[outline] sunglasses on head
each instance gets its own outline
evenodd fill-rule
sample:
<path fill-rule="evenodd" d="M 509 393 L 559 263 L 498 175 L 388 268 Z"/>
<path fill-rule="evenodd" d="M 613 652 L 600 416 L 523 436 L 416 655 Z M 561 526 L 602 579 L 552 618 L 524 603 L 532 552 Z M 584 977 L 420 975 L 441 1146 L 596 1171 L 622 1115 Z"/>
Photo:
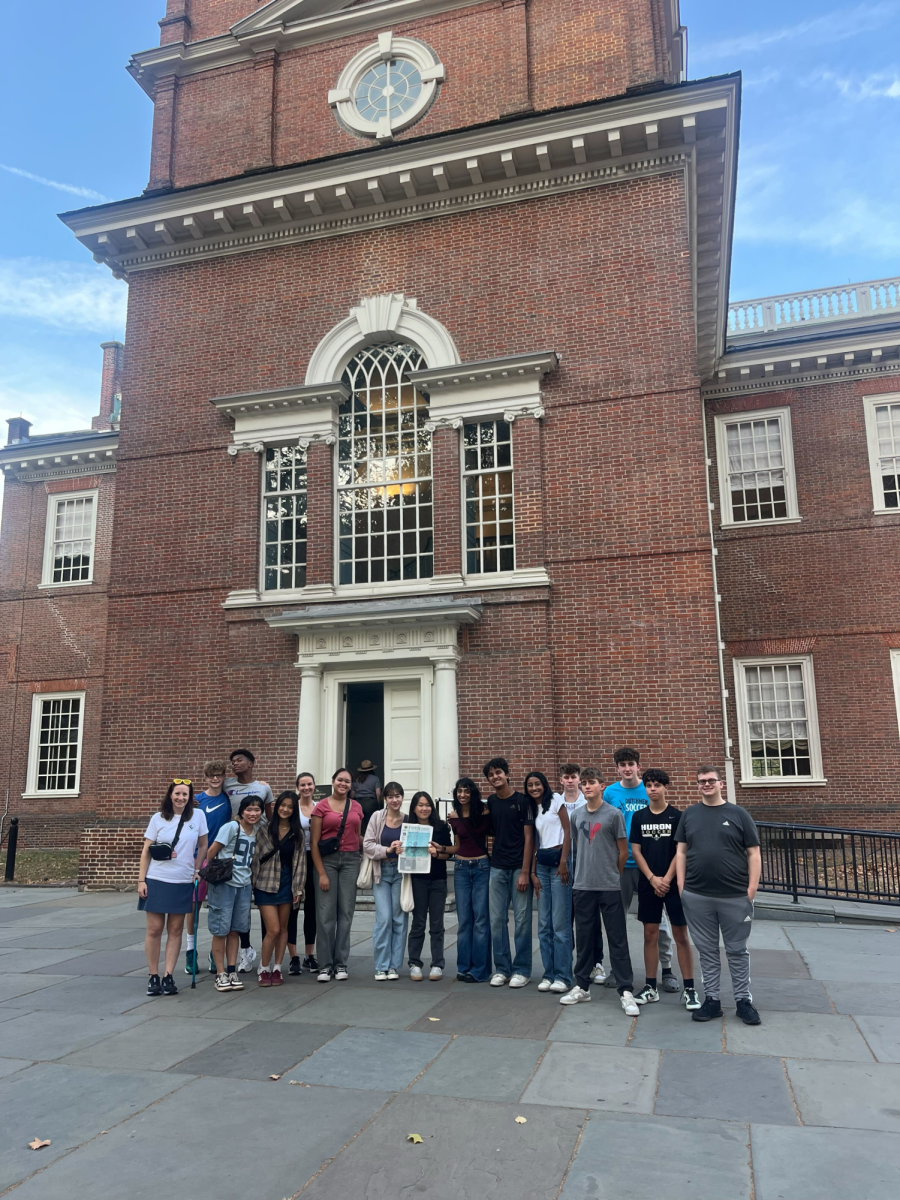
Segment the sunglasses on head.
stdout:
<path fill-rule="evenodd" d="M 176 785 L 191 785 L 192 780 L 184 778 L 175 778 L 172 782 Z"/>

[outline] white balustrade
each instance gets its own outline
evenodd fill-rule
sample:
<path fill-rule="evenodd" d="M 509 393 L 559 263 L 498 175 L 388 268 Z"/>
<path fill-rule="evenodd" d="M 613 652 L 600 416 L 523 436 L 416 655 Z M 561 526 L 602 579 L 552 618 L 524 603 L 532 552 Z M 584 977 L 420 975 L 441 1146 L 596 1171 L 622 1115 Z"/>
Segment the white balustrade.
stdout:
<path fill-rule="evenodd" d="M 818 323 L 860 319 L 874 315 L 900 315 L 900 279 L 896 277 L 820 289 L 813 289 L 730 304 L 728 310 L 728 339 L 732 341 L 742 337 Z"/>

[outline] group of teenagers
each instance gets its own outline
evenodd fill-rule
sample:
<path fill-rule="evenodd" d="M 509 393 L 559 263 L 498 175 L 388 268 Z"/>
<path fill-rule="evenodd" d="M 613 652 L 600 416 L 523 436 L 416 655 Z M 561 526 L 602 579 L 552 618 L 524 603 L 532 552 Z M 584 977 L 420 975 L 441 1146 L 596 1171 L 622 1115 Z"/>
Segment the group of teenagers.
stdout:
<path fill-rule="evenodd" d="M 204 791 L 195 794 L 191 780 L 175 778 L 145 831 L 138 878 L 139 906 L 147 915 L 148 996 L 173 994 L 184 926 L 188 924 L 185 972 L 197 973 L 194 914 L 205 897 L 212 944 L 209 966 L 218 991 L 240 990 L 258 955 L 250 944 L 251 900 L 259 909 L 263 934 L 256 979 L 260 987 L 282 986 L 286 950 L 289 974 L 314 973 L 320 983 L 348 979 L 351 930 L 359 888 L 372 888 L 376 913 L 372 939 L 375 981 L 397 981 L 406 961 L 412 981 L 424 980 L 426 924 L 430 940 L 429 980 L 443 979 L 447 861 L 452 859 L 457 922 L 456 980 L 522 989 L 532 980 L 532 908 L 536 897 L 542 975 L 537 991 L 557 994 L 563 1006 L 591 1001 L 591 984 L 617 988 L 624 1014 L 638 1016 L 642 1006 L 658 1002 L 661 990 L 681 993 L 681 1001 L 695 1022 L 720 1018 L 721 935 L 730 972 L 737 1015 L 748 1025 L 761 1023 L 751 995 L 748 942 L 761 863 L 757 829 L 748 811 L 725 800 L 719 768 L 703 764 L 695 774 L 700 801 L 681 811 L 668 801 L 669 775 L 658 767 L 641 771 L 639 750 L 621 746 L 613 756 L 618 778 L 605 789 L 599 771 L 569 762 L 560 768 L 560 790 L 555 792 L 541 771 L 526 774 L 521 792 L 512 786 L 508 761 L 496 756 L 483 767 L 484 786 L 465 776 L 457 781 L 446 823 L 428 792 L 416 791 L 404 813 L 404 788 L 394 781 L 380 786 L 367 761 L 355 775 L 346 767 L 333 774 L 330 794 L 316 802 L 313 774 L 304 771 L 277 797 L 256 775 L 252 751 L 235 750 L 226 763 L 206 762 Z M 429 825 L 429 873 L 400 872 L 403 823 Z M 638 921 L 643 925 L 644 982 L 636 987 L 625 922 L 636 893 Z M 695 983 L 689 932 L 699 955 L 705 999 L 701 1003 Z M 304 958 L 297 953 L 298 910 L 303 905 Z M 168 929 L 162 978 L 159 966 L 163 928 Z M 672 969 L 673 942 L 682 982 Z"/>

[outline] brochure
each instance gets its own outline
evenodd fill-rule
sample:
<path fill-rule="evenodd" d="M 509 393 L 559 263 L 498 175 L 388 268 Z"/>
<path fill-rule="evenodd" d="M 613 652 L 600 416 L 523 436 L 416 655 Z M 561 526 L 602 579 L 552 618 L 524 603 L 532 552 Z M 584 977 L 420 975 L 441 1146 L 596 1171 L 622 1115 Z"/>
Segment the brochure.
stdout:
<path fill-rule="evenodd" d="M 415 825 L 406 823 L 401 827 L 400 836 L 401 847 L 398 858 L 398 868 L 401 873 L 429 874 L 431 867 L 431 858 L 428 848 L 434 832 L 431 825 Z"/>

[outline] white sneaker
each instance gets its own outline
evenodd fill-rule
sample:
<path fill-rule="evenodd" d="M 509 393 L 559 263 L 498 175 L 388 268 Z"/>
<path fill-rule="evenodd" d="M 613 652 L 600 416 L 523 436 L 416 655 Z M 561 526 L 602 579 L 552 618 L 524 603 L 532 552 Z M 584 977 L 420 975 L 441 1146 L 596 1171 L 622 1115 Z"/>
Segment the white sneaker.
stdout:
<path fill-rule="evenodd" d="M 392 968 L 388 970 L 387 977 L 388 981 L 395 981 L 399 979 L 399 972 L 395 969 Z M 344 976 L 346 979 L 346 972 Z"/>
<path fill-rule="evenodd" d="M 216 991 L 231 991 L 231 986 L 228 974 L 224 972 L 216 975 L 215 984 Z"/>
<path fill-rule="evenodd" d="M 437 981 L 443 978 L 443 969 L 434 965 L 430 970 L 429 975 L 429 981 Z"/>
<path fill-rule="evenodd" d="M 410 970 L 410 979 L 414 981 L 423 981 L 423 973 L 421 967 L 417 966 L 412 966 Z"/>
<path fill-rule="evenodd" d="M 490 978 L 490 985 L 495 987 L 504 986 L 509 982 L 508 977 L 498 971 Z"/>
<path fill-rule="evenodd" d="M 573 988 L 560 998 L 560 1004 L 568 1006 L 583 1002 L 589 1002 L 591 999 L 590 991 L 583 989 L 576 984 Z"/>
<path fill-rule="evenodd" d="M 606 972 L 602 963 L 597 963 L 591 973 L 590 978 L 592 982 L 603 983 L 606 978 Z"/>
<path fill-rule="evenodd" d="M 317 976 L 317 981 L 325 983 L 332 981 L 332 975 L 331 971 L 327 969 L 323 969 Z"/>
<path fill-rule="evenodd" d="M 374 977 L 376 981 L 387 981 L 387 971 L 380 970 L 375 972 Z"/>
<path fill-rule="evenodd" d="M 556 993 L 564 993 L 569 990 L 568 986 L 562 980 L 555 980 L 550 986 L 549 991 Z"/>
<path fill-rule="evenodd" d="M 257 959 L 257 952 L 251 947 L 240 950 L 238 962 L 238 973 L 245 973 L 250 972 Z"/>
<path fill-rule="evenodd" d="M 621 1004 L 623 1009 L 626 1014 L 632 1017 L 640 1015 L 640 1008 L 636 1002 L 633 995 L 630 991 L 626 991 L 621 994 Z"/>
<path fill-rule="evenodd" d="M 544 978 L 539 984 L 537 990 L 540 992 L 545 992 L 550 991 L 552 985 L 552 981 L 548 979 Z"/>
<path fill-rule="evenodd" d="M 348 977 L 348 972 L 346 967 L 337 967 L 334 977 L 336 981 L 345 981 Z"/>
<path fill-rule="evenodd" d="M 229 984 L 229 990 L 241 990 L 245 987 L 243 983 L 236 972 L 232 972 L 228 974 Z"/>
<path fill-rule="evenodd" d="M 508 986 L 512 988 L 521 988 L 530 983 L 530 978 L 518 973 L 514 973 L 509 982 Z"/>

